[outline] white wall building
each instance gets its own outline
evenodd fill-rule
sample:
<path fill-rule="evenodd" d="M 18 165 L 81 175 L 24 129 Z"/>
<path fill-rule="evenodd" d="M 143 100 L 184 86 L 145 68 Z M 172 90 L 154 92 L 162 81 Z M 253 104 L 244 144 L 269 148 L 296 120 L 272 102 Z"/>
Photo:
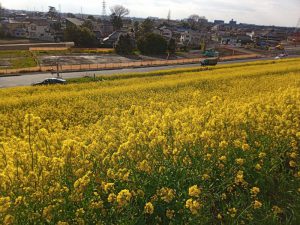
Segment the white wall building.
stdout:
<path fill-rule="evenodd" d="M 180 42 L 183 46 L 184 45 L 192 47 L 196 47 L 200 46 L 200 45 L 202 41 L 206 41 L 208 39 L 208 35 L 207 32 L 202 32 L 190 30 L 188 30 L 181 33 Z"/>
<path fill-rule="evenodd" d="M 31 39 L 35 39 L 45 41 L 49 41 L 53 42 L 54 40 L 54 36 L 51 32 L 50 28 L 50 24 L 46 21 L 32 21 L 28 26 L 28 38 Z"/>

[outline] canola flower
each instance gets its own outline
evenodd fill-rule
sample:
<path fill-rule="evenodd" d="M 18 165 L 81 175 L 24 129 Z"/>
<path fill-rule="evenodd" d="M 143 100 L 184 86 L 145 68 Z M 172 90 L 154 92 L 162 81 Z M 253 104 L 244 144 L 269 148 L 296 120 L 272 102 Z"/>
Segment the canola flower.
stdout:
<path fill-rule="evenodd" d="M 201 203 L 198 200 L 188 199 L 185 204 L 185 207 L 190 210 L 191 214 L 195 215 L 198 214 L 201 207 Z"/>
<path fill-rule="evenodd" d="M 118 194 L 116 198 L 116 200 L 119 206 L 121 206 L 121 207 L 128 204 L 130 201 L 132 197 L 132 194 L 128 191 L 130 190 L 125 189 L 123 190 L 121 190 Z"/>
<path fill-rule="evenodd" d="M 256 200 L 253 202 L 253 205 L 254 209 L 258 209 L 262 207 L 262 203 L 260 201 Z"/>
<path fill-rule="evenodd" d="M 144 212 L 147 214 L 151 214 L 149 215 L 153 214 L 154 210 L 154 207 L 152 203 L 150 202 L 146 203 L 146 204 L 144 208 Z"/>
<path fill-rule="evenodd" d="M 199 196 L 201 192 L 200 188 L 196 185 L 193 185 L 193 186 L 189 188 L 189 196 L 194 197 L 199 197 Z"/>
<path fill-rule="evenodd" d="M 197 224 L 200 220 L 205 224 L 258 224 L 261 220 L 266 224 L 278 224 L 297 223 L 300 200 L 300 153 L 300 59 L 274 61 L 218 66 L 214 68 L 167 71 L 164 76 L 136 76 L 130 79 L 108 80 L 95 83 L 61 86 L 0 89 L 0 224 L 175 224 Z"/>

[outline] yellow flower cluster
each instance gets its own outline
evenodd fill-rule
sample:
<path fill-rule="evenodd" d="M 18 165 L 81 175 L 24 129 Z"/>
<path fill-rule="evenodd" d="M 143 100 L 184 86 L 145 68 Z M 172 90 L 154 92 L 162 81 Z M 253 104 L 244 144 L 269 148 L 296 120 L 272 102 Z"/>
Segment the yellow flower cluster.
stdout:
<path fill-rule="evenodd" d="M 128 204 L 130 202 L 132 195 L 129 191 L 130 190 L 125 189 L 125 190 L 120 191 L 117 196 L 116 199 L 117 202 L 120 207 L 121 205 L 121 207 Z"/>
<path fill-rule="evenodd" d="M 185 204 L 185 207 L 190 210 L 190 212 L 194 215 L 198 214 L 201 207 L 201 205 L 199 201 L 198 200 L 188 199 Z"/>
<path fill-rule="evenodd" d="M 134 75 L 129 79 L 104 80 L 100 82 L 43 87 L 25 87 L 0 90 L 0 224 L 171 224 L 198 224 L 200 220 L 205 224 L 258 224 L 261 220 L 267 224 L 296 223 L 291 212 L 297 212 L 300 199 L 299 191 L 300 185 L 300 59 L 290 59 L 277 61 L 265 61 L 242 64 L 222 65 L 212 68 L 193 68 L 188 71 L 181 70 L 165 71 L 163 76 Z"/>
<path fill-rule="evenodd" d="M 146 203 L 146 204 L 144 208 L 144 210 L 146 214 L 151 214 L 149 215 L 153 214 L 154 210 L 154 207 L 152 203 L 150 202 Z"/>
<path fill-rule="evenodd" d="M 195 185 L 189 188 L 189 196 L 194 197 L 199 197 L 199 196 L 201 192 L 200 188 L 196 185 Z"/>
<path fill-rule="evenodd" d="M 157 194 L 158 194 L 158 197 L 159 195 L 161 199 L 166 202 L 169 203 L 175 198 L 175 191 L 173 189 L 165 187 L 164 187 L 160 189 Z"/>

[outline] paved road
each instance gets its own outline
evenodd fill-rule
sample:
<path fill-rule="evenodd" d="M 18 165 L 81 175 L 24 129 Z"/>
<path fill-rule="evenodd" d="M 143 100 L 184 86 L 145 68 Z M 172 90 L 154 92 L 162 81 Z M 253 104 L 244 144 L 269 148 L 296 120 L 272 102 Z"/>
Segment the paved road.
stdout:
<path fill-rule="evenodd" d="M 87 76 L 93 76 L 93 74 L 100 75 L 122 74 L 127 73 L 148 72 L 162 70 L 191 67 L 199 67 L 201 64 L 187 64 L 183 65 L 179 65 L 163 66 L 156 67 L 136 68 L 120 69 L 112 70 L 96 71 L 80 72 L 76 72 L 62 73 L 61 75 L 63 79 L 70 78 L 75 78 Z M 18 76 L 14 76 L 0 77 L 0 88 L 14 87 L 19 86 L 28 86 L 33 83 L 43 81 L 43 80 L 57 75 L 49 73 L 36 73 L 34 74 L 26 74 Z M 274 58 L 261 58 L 259 59 L 250 59 L 230 61 L 225 62 L 221 62 L 218 64 L 228 64 L 240 62 L 247 62 L 261 60 L 266 60 Z"/>

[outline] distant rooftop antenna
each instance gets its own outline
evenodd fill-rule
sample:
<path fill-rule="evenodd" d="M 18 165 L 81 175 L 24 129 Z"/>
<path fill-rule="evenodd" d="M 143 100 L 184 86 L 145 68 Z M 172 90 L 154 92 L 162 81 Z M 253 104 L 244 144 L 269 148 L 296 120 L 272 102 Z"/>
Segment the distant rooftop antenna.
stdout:
<path fill-rule="evenodd" d="M 106 16 L 106 2 L 107 1 L 103 0 L 102 5 L 102 16 Z"/>
<path fill-rule="evenodd" d="M 171 10 L 169 8 L 167 19 L 169 22 L 171 19 Z"/>

